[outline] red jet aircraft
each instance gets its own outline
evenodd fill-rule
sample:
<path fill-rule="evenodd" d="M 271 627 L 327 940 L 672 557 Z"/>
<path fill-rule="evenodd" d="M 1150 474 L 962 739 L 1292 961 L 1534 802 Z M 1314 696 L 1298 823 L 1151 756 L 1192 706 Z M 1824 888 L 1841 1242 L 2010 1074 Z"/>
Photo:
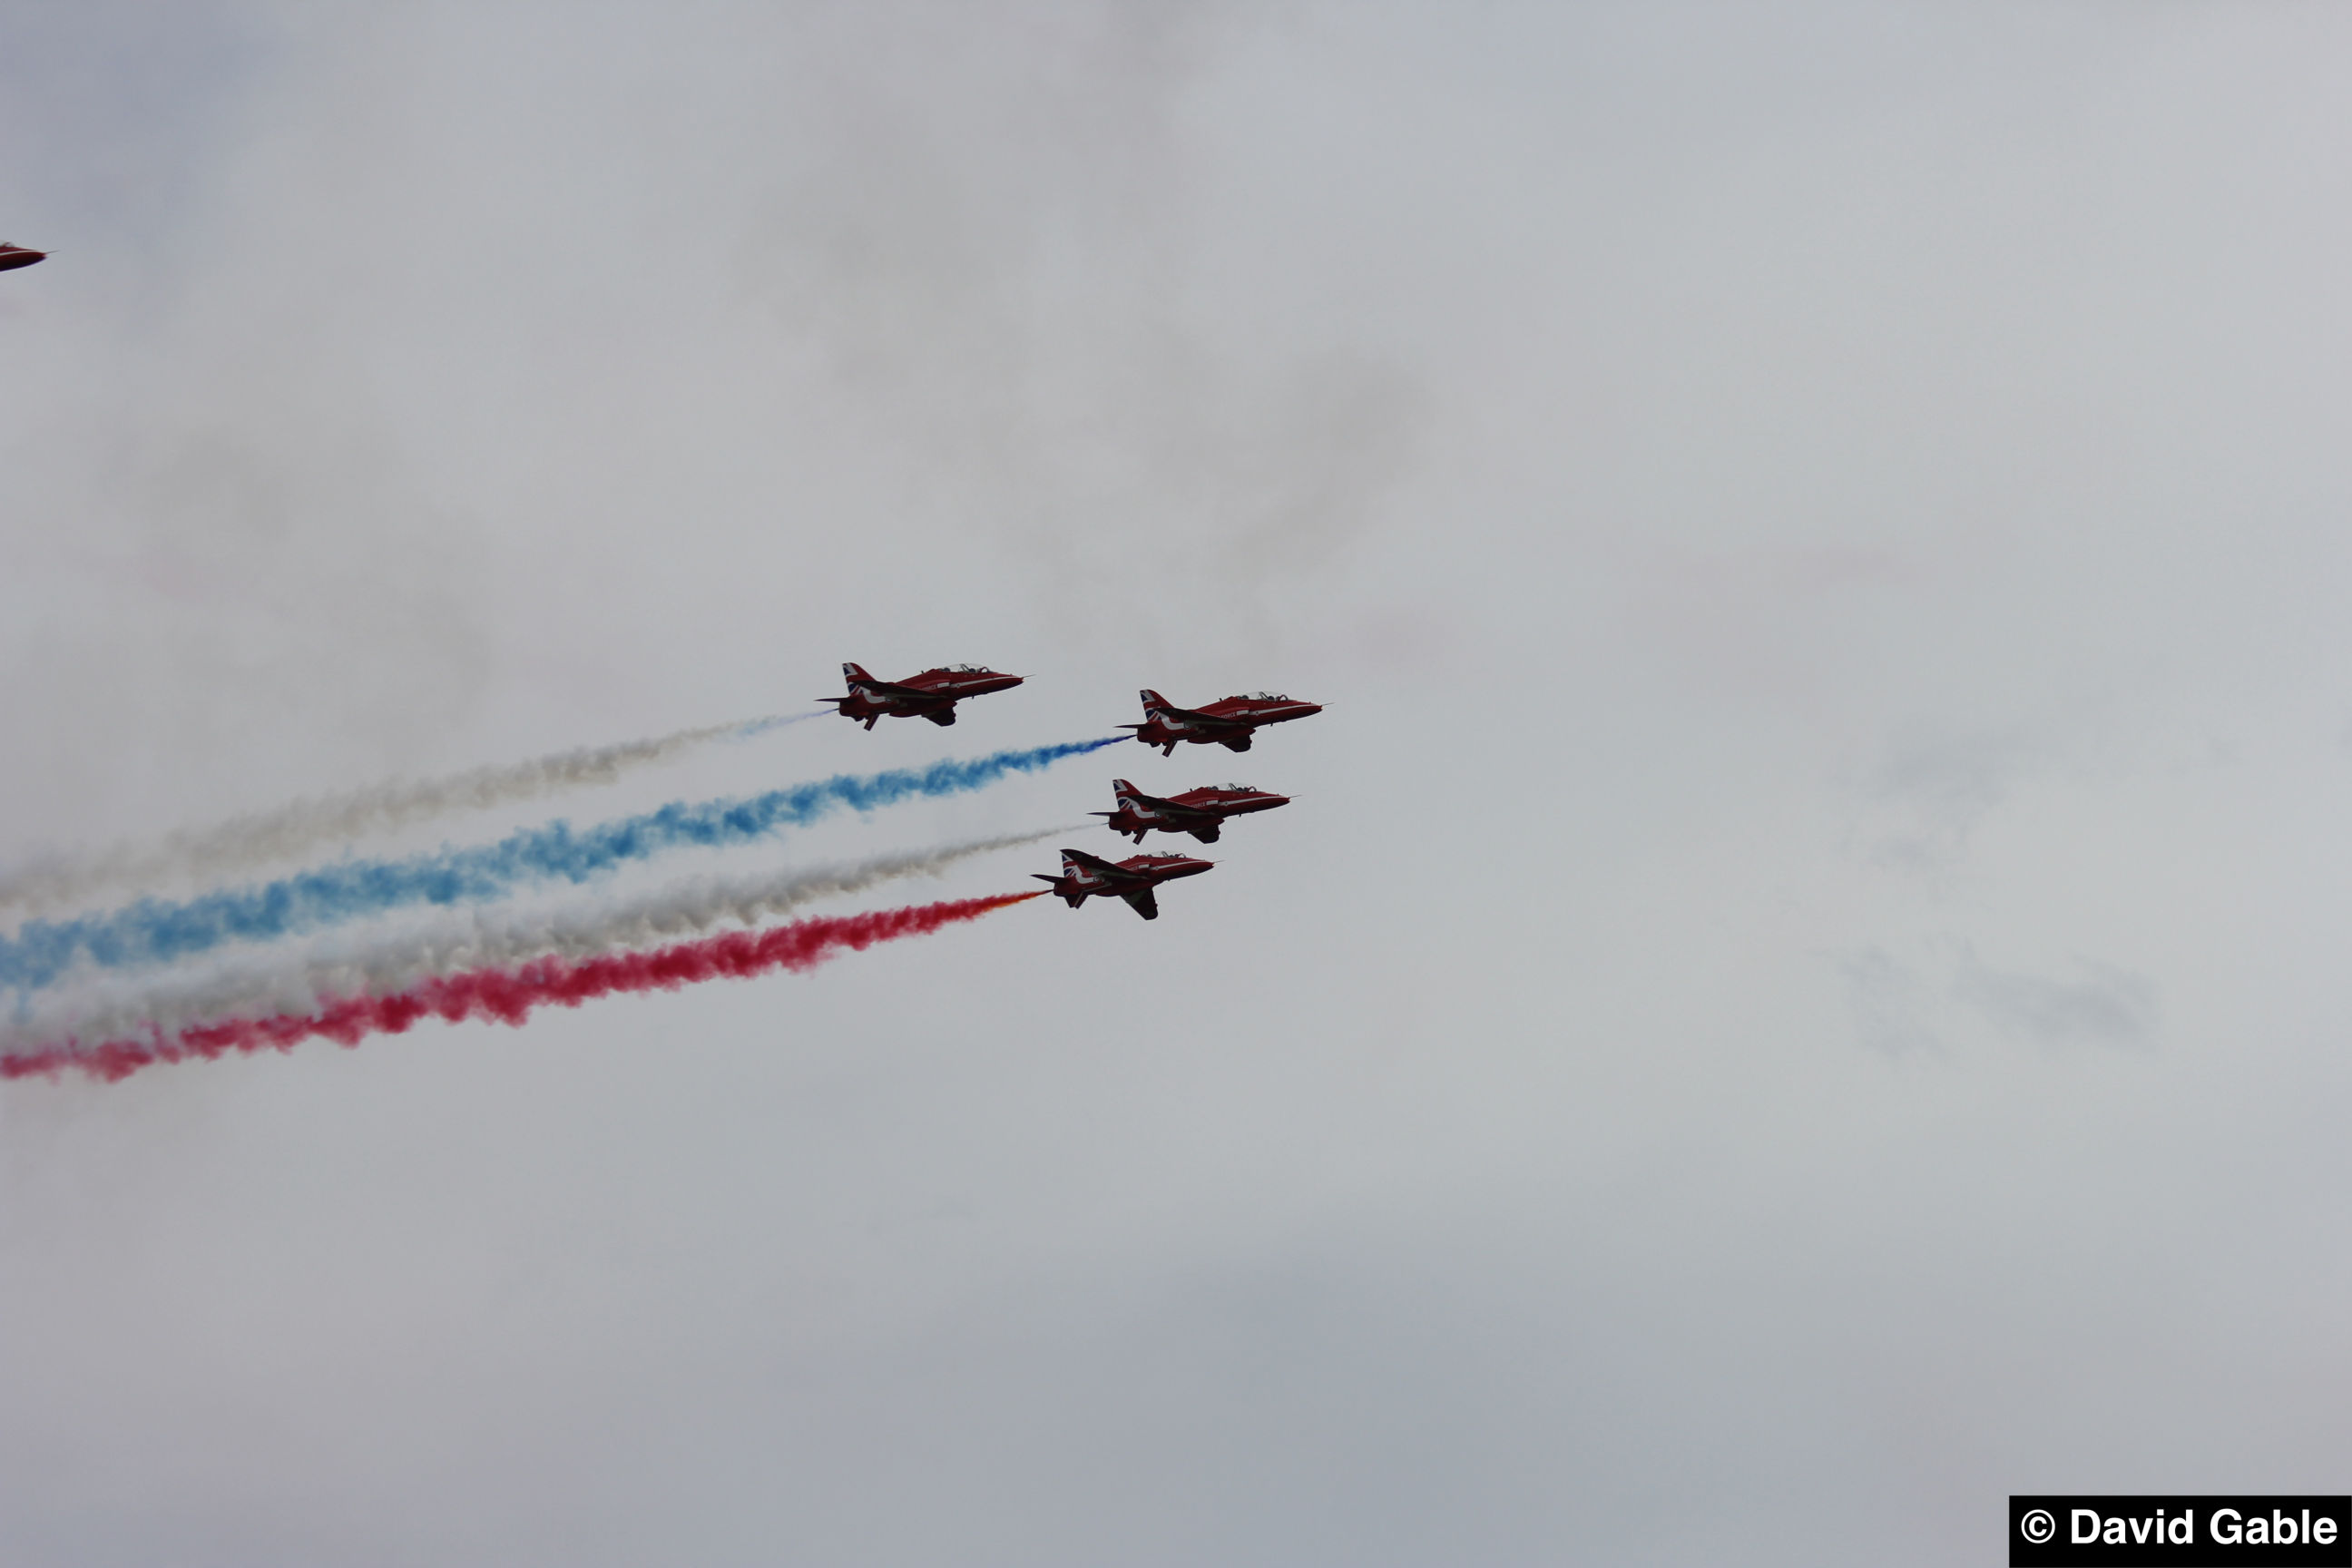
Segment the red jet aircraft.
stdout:
<path fill-rule="evenodd" d="M 845 697 L 816 700 L 835 704 L 841 716 L 863 721 L 869 732 L 879 716 L 922 717 L 938 725 L 950 726 L 956 722 L 955 703 L 961 700 L 1023 685 L 1024 678 L 998 673 L 981 666 L 961 665 L 928 669 L 898 684 L 877 680 L 855 662 L 842 666 L 849 694 Z"/>
<path fill-rule="evenodd" d="M 1136 731 L 1136 738 L 1144 744 L 1163 746 L 1163 755 L 1171 755 L 1178 742 L 1221 744 L 1237 752 L 1250 750 L 1253 732 L 1258 726 L 1307 717 L 1323 710 L 1318 705 L 1268 692 L 1224 698 L 1196 711 L 1176 708 L 1156 692 L 1147 689 L 1139 693 L 1147 717 L 1143 724 L 1120 726 Z"/>
<path fill-rule="evenodd" d="M 1126 779 L 1114 780 L 1118 811 L 1090 813 L 1108 818 L 1107 826 L 1120 835 L 1132 834 L 1139 846 L 1149 830 L 1190 834 L 1204 844 L 1218 842 L 1222 821 L 1227 817 L 1276 808 L 1289 803 L 1289 798 L 1240 784 L 1200 787 L 1164 800 L 1143 794 Z"/>
<path fill-rule="evenodd" d="M 1159 918 L 1153 889 L 1160 882 L 1202 873 L 1213 868 L 1214 863 L 1181 856 L 1138 855 L 1114 864 L 1080 851 L 1066 848 L 1061 851 L 1063 872 L 1059 877 L 1031 874 L 1051 884 L 1053 891 L 1074 909 L 1080 908 L 1087 897 L 1108 892 L 1120 897 L 1148 921 Z"/>
<path fill-rule="evenodd" d="M 27 267 L 46 259 L 47 253 L 5 242 L 0 242 L 0 270 Z"/>

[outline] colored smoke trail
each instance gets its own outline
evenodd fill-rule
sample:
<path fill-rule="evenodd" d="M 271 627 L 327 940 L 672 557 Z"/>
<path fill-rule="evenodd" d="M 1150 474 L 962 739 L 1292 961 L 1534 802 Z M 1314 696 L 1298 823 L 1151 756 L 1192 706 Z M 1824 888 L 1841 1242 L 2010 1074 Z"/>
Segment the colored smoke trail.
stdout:
<path fill-rule="evenodd" d="M 358 944 L 321 952 L 266 949 L 237 967 L 191 975 L 177 972 L 136 979 L 102 978 L 96 995 L 59 994 L 45 1018 L 27 1014 L 0 1027 L 0 1057 L 65 1045 L 176 1031 L 236 1016 L 314 1011 L 323 997 L 395 994 L 432 977 L 471 969 L 508 966 L 544 956 L 589 957 L 703 933 L 728 921 L 754 925 L 820 899 L 859 891 L 898 878 L 942 872 L 962 860 L 1079 830 L 1076 826 L 1058 826 L 824 867 L 787 869 L 751 878 L 698 879 L 584 910 L 530 913 L 470 910 L 452 928 L 372 934 Z"/>
<path fill-rule="evenodd" d="M 116 1041 L 82 1052 L 61 1047 L 47 1052 L 0 1058 L 0 1079 L 54 1073 L 68 1066 L 110 1082 L 154 1062 L 215 1058 L 231 1051 L 285 1050 L 306 1039 L 321 1037 L 350 1047 L 371 1034 L 404 1032 L 427 1016 L 454 1023 L 478 1017 L 519 1026 L 536 1007 L 574 1005 L 609 995 L 669 989 L 721 978 L 748 978 L 779 970 L 807 971 L 839 952 L 936 931 L 1045 894 L 1043 890 L 941 902 L 841 917 L 820 917 L 759 932 L 735 932 L 655 950 L 583 959 L 547 958 L 510 969 L 486 969 L 432 978 L 395 995 L 345 997 L 306 1014 L 227 1020 L 142 1041 Z"/>
<path fill-rule="evenodd" d="M 321 845 L 395 830 L 445 815 L 483 809 L 567 790 L 612 784 L 627 773 L 714 742 L 745 739 L 830 712 L 829 710 L 686 730 L 651 739 L 568 751 L 516 763 L 487 766 L 434 780 L 397 781 L 343 794 L 295 801 L 276 809 L 175 834 L 152 846 L 126 846 L 88 856 L 57 858 L 0 873 L 0 909 L 51 907 L 102 889 L 182 878 L 201 879 L 292 859 Z"/>
<path fill-rule="evenodd" d="M 583 882 L 625 864 L 677 847 L 729 846 L 756 840 L 788 826 L 804 826 L 844 806 L 865 812 L 910 798 L 961 794 L 1129 739 L 1122 735 L 864 775 L 841 775 L 746 798 L 675 804 L 577 832 L 562 820 L 486 846 L 441 851 L 393 861 L 358 861 L 310 870 L 262 885 L 207 894 L 178 903 L 147 899 L 120 910 L 67 921 L 28 922 L 14 938 L 0 938 L 0 985 L 28 989 L 48 985 L 81 957 L 104 969 L 167 963 L 196 955 L 233 941 L 267 941 L 419 904 L 446 905 L 495 899 L 528 883 L 552 880 Z"/>

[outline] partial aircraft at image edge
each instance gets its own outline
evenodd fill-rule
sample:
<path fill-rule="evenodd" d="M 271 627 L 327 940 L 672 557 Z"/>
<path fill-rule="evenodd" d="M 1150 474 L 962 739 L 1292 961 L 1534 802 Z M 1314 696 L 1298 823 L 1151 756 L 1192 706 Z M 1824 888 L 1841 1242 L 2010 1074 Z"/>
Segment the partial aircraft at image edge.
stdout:
<path fill-rule="evenodd" d="M 30 266 L 46 259 L 49 253 L 6 242 L 0 242 L 0 270 L 13 269 Z"/>
<path fill-rule="evenodd" d="M 1115 864 L 1077 850 L 1064 848 L 1061 852 L 1063 873 L 1058 877 L 1032 873 L 1033 878 L 1050 883 L 1053 892 L 1074 909 L 1080 908 L 1087 897 L 1108 892 L 1124 900 L 1146 921 L 1159 918 L 1154 889 L 1160 882 L 1199 874 L 1213 868 L 1214 863 L 1184 856 L 1137 855 Z"/>
<path fill-rule="evenodd" d="M 879 716 L 920 717 L 944 728 L 956 722 L 955 704 L 961 700 L 1005 689 L 1024 683 L 1024 678 L 994 672 L 983 666 L 959 665 L 929 668 L 901 682 L 879 681 L 856 663 L 843 664 L 848 696 L 816 700 L 836 705 L 841 716 L 862 721 L 870 732 Z"/>
<path fill-rule="evenodd" d="M 1300 719 L 1322 711 L 1321 706 L 1270 692 L 1230 696 L 1194 710 L 1177 708 L 1154 690 L 1145 689 L 1139 693 L 1146 716 L 1144 723 L 1120 726 L 1136 731 L 1136 739 L 1147 746 L 1162 746 L 1164 755 L 1172 755 L 1177 742 L 1216 743 L 1238 752 L 1250 750 L 1254 730 L 1263 725 Z"/>
<path fill-rule="evenodd" d="M 1113 780 L 1118 810 L 1089 814 L 1108 818 L 1107 826 L 1122 836 L 1131 835 L 1139 846 L 1150 830 L 1190 834 L 1203 844 L 1218 842 L 1222 823 L 1228 817 L 1273 809 L 1289 804 L 1289 797 L 1235 784 L 1196 788 L 1165 799 L 1143 794 L 1127 779 Z"/>

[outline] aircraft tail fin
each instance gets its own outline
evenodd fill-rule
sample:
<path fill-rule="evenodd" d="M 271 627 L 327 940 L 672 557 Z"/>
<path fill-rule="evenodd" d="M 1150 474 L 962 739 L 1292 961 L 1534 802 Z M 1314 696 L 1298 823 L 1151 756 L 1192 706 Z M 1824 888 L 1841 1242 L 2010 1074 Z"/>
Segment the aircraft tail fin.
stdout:
<path fill-rule="evenodd" d="M 1076 909 L 1082 907 L 1086 895 L 1068 884 L 1066 879 L 1039 873 L 1031 873 L 1034 879 L 1047 883 L 1051 892 L 1059 897 L 1071 908 Z"/>

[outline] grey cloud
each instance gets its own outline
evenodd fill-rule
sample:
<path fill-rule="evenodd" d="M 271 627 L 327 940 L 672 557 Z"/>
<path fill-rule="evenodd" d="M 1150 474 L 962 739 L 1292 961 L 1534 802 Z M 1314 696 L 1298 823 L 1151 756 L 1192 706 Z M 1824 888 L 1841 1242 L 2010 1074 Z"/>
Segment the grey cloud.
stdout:
<path fill-rule="evenodd" d="M 1892 1058 L 1917 1052 L 1941 1052 L 1946 1043 L 1928 1019 L 1937 999 L 1935 991 L 1910 968 L 1882 949 L 1874 945 L 1845 955 L 1837 962 L 1859 1036 L 1864 1045 Z"/>
<path fill-rule="evenodd" d="M 223 151 L 234 134 L 236 105 L 262 73 L 268 30 L 242 5 L 208 0 L 166 5 L 95 0 L 72 5 L 17 5 L 0 10 L 0 136 L 24 153 L 10 171 L 8 238 L 57 247 L 78 267 L 111 270 L 122 264 L 124 245 L 165 275 L 175 226 L 206 197 Z M 126 100 L 137 103 L 138 113 L 122 113 Z"/>
<path fill-rule="evenodd" d="M 2332 1363 L 2351 1310 L 2343 1035 L 2342 770 L 2310 731 L 2342 711 L 2347 291 L 2349 11 L 2326 7 L 1208 5 L 1125 0 L 696 0 L 680 6 L 184 5 L 0 5 L 0 231 L 61 254 L 0 280 L 1 855 L 798 705 L 837 668 L 985 657 L 1034 678 L 947 731 L 814 723 L 640 778 L 624 809 L 1104 731 L 1149 683 L 1182 700 L 1288 684 L 1331 710 L 1262 738 L 1242 773 L 1297 803 L 1236 828 L 1160 921 L 1035 904 L 815 973 L 91 1084 L 0 1084 L 0 1553 L 17 1563 L 1954 1563 L 1975 1559 L 2019 1477 L 2242 1477 L 2319 1490 L 2352 1466 Z M 1243 763 L 1125 751 L 992 793 L 777 845 L 778 866 L 1070 821 L 1120 772 L 1180 789 Z M 1022 885 L 1028 860 L 956 874 L 959 893 Z M 2226 731 L 2228 767 L 2150 768 Z"/>
<path fill-rule="evenodd" d="M 2147 1045 L 2154 1036 L 2158 1016 L 2157 988 L 2148 978 L 2110 964 L 2080 959 L 2073 977 L 2057 977 L 1991 968 L 1970 955 L 1961 966 L 1951 986 L 1953 996 L 2006 1032 L 2048 1046 L 2084 1044 L 2134 1047 Z"/>
<path fill-rule="evenodd" d="M 2021 728 L 1901 740 L 1890 746 L 1871 782 L 1864 840 L 1870 857 L 1892 868 L 1929 874 L 1949 868 L 1964 855 L 1969 838 L 1983 820 L 2002 805 L 2021 776 L 2043 762 L 2047 750 Z"/>
<path fill-rule="evenodd" d="M 1045 5 L 1028 10 L 1029 36 L 1009 44 L 999 29 L 933 25 L 884 69 L 803 70 L 828 135 L 783 174 L 742 241 L 735 265 L 740 285 L 768 318 L 782 362 L 805 363 L 967 520 L 1033 562 L 1058 615 L 1135 633 L 1135 606 L 1119 603 L 1141 574 L 1186 585 L 1192 615 L 1239 616 L 1243 633 L 1269 630 L 1245 595 L 1266 582 L 1295 582 L 1329 567 L 1377 522 L 1381 497 L 1411 469 L 1433 415 L 1433 390 L 1393 347 L 1358 326 L 1237 333 L 1200 303 L 1213 284 L 1199 240 L 1202 196 L 1187 187 L 1186 98 L 1231 25 L 1213 9 Z M 815 28 L 797 38 L 821 58 L 841 43 Z"/>

